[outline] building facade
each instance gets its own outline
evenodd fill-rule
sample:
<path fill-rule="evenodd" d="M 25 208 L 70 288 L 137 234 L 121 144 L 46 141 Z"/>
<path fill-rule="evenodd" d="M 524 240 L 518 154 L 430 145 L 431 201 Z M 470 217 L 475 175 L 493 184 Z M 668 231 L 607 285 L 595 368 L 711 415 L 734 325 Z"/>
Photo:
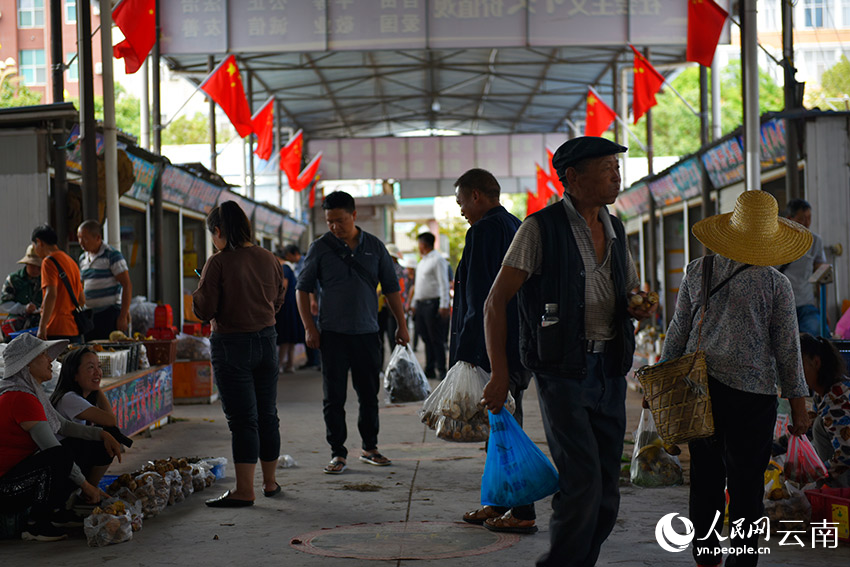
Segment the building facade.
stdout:
<path fill-rule="evenodd" d="M 0 60 L 6 80 L 17 81 L 31 90 L 42 95 L 42 103 L 52 103 L 53 80 L 51 70 L 54 63 L 51 58 L 50 33 L 51 0 L 0 0 Z M 79 62 L 77 56 L 77 0 L 61 0 L 62 14 L 62 30 L 63 62 L 66 66 L 64 73 L 64 95 L 66 99 L 79 98 Z M 100 81 L 102 54 L 99 35 L 94 32 L 91 42 L 95 76 L 94 87 L 96 95 L 102 95 L 102 81 Z M 98 2 L 91 3 L 92 14 L 92 31 L 97 30 L 100 23 Z"/>

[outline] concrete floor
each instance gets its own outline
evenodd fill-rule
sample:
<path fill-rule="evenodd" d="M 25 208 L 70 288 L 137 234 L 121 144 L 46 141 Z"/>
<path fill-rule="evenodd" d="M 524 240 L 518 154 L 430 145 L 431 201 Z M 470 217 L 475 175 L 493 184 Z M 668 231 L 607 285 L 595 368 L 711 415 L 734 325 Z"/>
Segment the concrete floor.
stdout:
<path fill-rule="evenodd" d="M 413 532 L 433 522 L 433 533 L 420 535 L 419 549 L 432 550 L 434 557 L 460 548 L 470 551 L 489 545 L 492 552 L 451 558 L 381 560 L 382 564 L 399 566 L 432 565 L 451 567 L 503 564 L 529 565 L 548 548 L 549 499 L 537 503 L 539 534 L 527 536 L 511 536 L 494 543 L 495 536 L 483 529 L 457 524 L 457 541 L 445 539 L 453 530 L 442 523 L 458 522 L 464 512 L 477 506 L 485 455 L 481 444 L 448 443 L 436 438 L 433 432 L 420 423 L 417 414 L 420 404 L 382 405 L 380 449 L 394 461 L 391 467 L 374 467 L 357 461 L 356 396 L 351 389 L 347 406 L 349 434 L 349 470 L 335 477 L 320 472 L 330 455 L 323 433 L 321 376 L 313 370 L 280 376 L 278 400 L 282 439 L 281 454 L 291 454 L 299 466 L 278 471 L 284 495 L 271 499 L 262 497 L 258 476 L 256 505 L 251 508 L 228 510 L 206 508 L 202 502 L 233 486 L 232 467 L 228 468 L 228 478 L 149 519 L 130 542 L 103 548 L 88 548 L 80 528 L 68 540 L 55 543 L 0 541 L 0 557 L 4 566 L 184 566 L 269 565 L 341 567 L 375 564 L 375 560 L 321 556 L 299 551 L 305 546 L 291 543 L 321 529 L 387 522 L 387 526 L 341 534 L 327 530 L 325 551 L 340 552 L 350 548 L 362 557 L 379 555 L 383 538 L 398 538 L 398 524 L 406 522 Z M 617 526 L 603 547 L 598 566 L 693 566 L 689 550 L 674 554 L 661 549 L 655 539 L 655 526 L 661 517 L 672 512 L 687 515 L 688 486 L 649 490 L 625 485 Z M 175 406 L 172 423 L 138 440 L 109 473 L 131 472 L 150 459 L 172 456 L 230 456 L 230 437 L 219 403 L 209 405 Z M 772 554 L 763 557 L 760 565 L 798 567 L 850 564 L 850 545 L 844 544 L 835 549 L 812 548 L 810 534 L 804 538 L 806 548 L 779 546 L 775 533 L 768 543 Z M 547 450 L 533 383 L 525 401 L 525 429 L 534 441 Z M 640 411 L 640 396 L 630 391 L 628 402 L 630 439 Z"/>

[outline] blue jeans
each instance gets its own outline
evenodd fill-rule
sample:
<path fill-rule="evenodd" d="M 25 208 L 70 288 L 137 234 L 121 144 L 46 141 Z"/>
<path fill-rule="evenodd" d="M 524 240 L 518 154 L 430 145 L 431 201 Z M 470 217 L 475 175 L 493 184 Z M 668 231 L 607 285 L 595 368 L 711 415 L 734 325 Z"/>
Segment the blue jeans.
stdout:
<path fill-rule="evenodd" d="M 796 308 L 799 329 L 800 333 L 807 333 L 815 337 L 821 336 L 820 313 L 818 308 L 813 305 L 804 305 Z M 828 334 L 825 338 L 829 338 Z"/>
<path fill-rule="evenodd" d="M 615 525 L 619 507 L 619 478 L 626 422 L 625 409 L 626 382 L 623 376 L 606 376 L 603 367 L 604 354 L 586 354 L 587 376 L 580 380 L 545 374 L 535 373 L 543 421 L 550 451 L 559 475 L 559 490 L 553 498 L 550 525 L 550 550 L 538 559 L 537 567 L 589 567 L 595 565 L 602 545 Z"/>
<path fill-rule="evenodd" d="M 279 419 L 277 414 L 276 401 L 278 373 L 278 353 L 275 327 L 271 326 L 257 332 L 220 334 L 215 332 L 211 337 L 211 357 L 213 374 L 221 397 L 222 405 L 232 436 L 233 462 L 255 464 L 258 458 L 263 461 L 273 461 L 278 458 L 280 449 Z"/>

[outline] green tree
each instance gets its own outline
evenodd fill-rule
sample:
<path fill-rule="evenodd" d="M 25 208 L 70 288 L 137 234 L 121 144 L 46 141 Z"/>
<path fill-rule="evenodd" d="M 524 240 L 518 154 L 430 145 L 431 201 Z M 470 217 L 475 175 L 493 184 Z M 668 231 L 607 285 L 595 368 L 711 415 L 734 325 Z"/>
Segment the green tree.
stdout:
<path fill-rule="evenodd" d="M 162 144 L 167 145 L 203 144 L 209 142 L 209 121 L 207 116 L 201 113 L 197 113 L 192 117 L 182 115 L 173 120 L 162 132 Z M 217 137 L 221 138 L 221 133 L 217 133 Z"/>
<path fill-rule="evenodd" d="M 4 108 L 15 107 L 29 106 L 41 104 L 42 94 L 32 91 L 23 84 L 19 84 L 16 77 L 7 77 L 0 86 L 0 107 Z"/>
<path fill-rule="evenodd" d="M 654 155 L 676 155 L 680 156 L 695 152 L 700 147 L 699 118 L 679 98 L 671 89 L 666 88 L 656 96 L 658 103 L 652 110 Z M 743 123 L 742 86 L 740 62 L 733 61 L 721 71 L 721 127 L 724 135 L 732 131 Z M 766 72 L 759 69 L 759 101 L 760 113 L 783 110 L 784 105 L 782 87 L 776 84 Z M 682 72 L 672 81 L 672 85 L 693 108 L 699 110 L 699 68 L 691 67 Z M 642 117 L 636 126 L 630 126 L 642 143 L 646 145 L 646 118 Z M 629 152 L 630 157 L 642 157 L 646 155 L 630 135 Z"/>
<path fill-rule="evenodd" d="M 820 85 L 811 87 L 807 85 L 806 94 L 806 106 L 810 108 L 819 107 L 825 109 L 850 110 L 847 105 L 850 98 L 850 62 L 846 56 L 842 55 L 841 60 L 823 73 Z"/>
<path fill-rule="evenodd" d="M 125 88 L 121 85 L 116 83 L 114 88 L 115 98 L 115 119 L 117 128 L 124 132 L 132 135 L 138 139 L 140 135 L 141 126 L 140 121 L 141 120 L 140 101 L 137 97 L 127 92 Z M 103 97 L 98 95 L 94 97 L 95 120 L 102 122 L 104 114 L 104 104 Z M 78 110 L 81 107 L 79 97 L 69 99 Z"/>

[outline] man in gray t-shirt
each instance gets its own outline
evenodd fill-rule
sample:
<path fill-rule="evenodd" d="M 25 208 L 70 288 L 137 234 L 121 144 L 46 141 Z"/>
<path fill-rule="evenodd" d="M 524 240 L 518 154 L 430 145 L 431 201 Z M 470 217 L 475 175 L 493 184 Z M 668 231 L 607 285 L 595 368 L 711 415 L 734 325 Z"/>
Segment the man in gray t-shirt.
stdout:
<path fill-rule="evenodd" d="M 808 281 L 812 274 L 822 265 L 827 263 L 823 247 L 823 241 L 819 235 L 813 233 L 813 243 L 808 252 L 800 258 L 792 263 L 777 267 L 791 282 L 795 299 L 799 330 L 814 336 L 820 336 L 820 314 L 814 294 L 814 285 Z M 806 227 L 810 227 L 812 218 L 811 205 L 803 199 L 793 199 L 788 203 L 785 213 L 785 217 Z"/>

